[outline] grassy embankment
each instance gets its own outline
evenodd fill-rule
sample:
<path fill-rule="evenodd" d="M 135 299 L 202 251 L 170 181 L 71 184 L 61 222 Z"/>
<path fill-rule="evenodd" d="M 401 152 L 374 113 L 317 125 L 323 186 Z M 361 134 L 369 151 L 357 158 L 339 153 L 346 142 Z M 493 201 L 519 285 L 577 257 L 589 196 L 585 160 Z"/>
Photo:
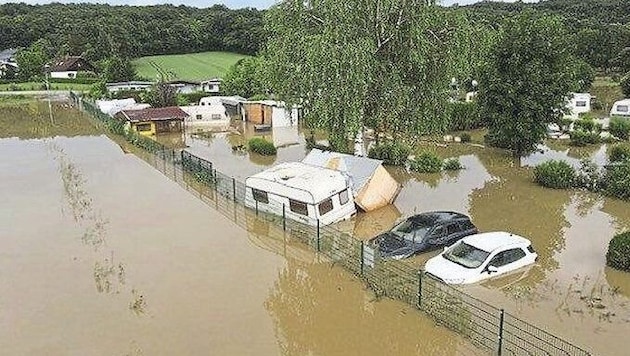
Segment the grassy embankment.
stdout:
<path fill-rule="evenodd" d="M 139 58 L 133 61 L 139 76 L 151 80 L 157 79 L 158 73 L 152 63 L 156 64 L 165 71 L 173 73 L 175 78 L 183 80 L 199 81 L 224 76 L 228 69 L 239 60 L 246 57 L 245 55 L 225 52 L 204 52 L 200 53 L 171 55 L 153 56 Z"/>
<path fill-rule="evenodd" d="M 42 82 L 24 82 L 20 83 L 8 83 L 0 84 L 0 91 L 35 91 L 46 90 L 45 84 Z M 91 84 L 64 83 L 56 83 L 50 82 L 50 90 L 61 90 L 90 91 Z"/>

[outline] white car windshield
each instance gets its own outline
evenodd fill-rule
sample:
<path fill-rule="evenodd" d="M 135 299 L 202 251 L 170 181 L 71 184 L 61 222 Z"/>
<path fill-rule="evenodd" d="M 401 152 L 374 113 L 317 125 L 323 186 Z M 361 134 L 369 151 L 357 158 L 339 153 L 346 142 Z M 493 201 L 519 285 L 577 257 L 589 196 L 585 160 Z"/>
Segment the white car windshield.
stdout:
<path fill-rule="evenodd" d="M 461 242 L 448 250 L 442 255 L 445 259 L 463 266 L 467 268 L 476 268 L 480 266 L 489 256 L 489 252 L 484 251 L 468 244 Z"/>

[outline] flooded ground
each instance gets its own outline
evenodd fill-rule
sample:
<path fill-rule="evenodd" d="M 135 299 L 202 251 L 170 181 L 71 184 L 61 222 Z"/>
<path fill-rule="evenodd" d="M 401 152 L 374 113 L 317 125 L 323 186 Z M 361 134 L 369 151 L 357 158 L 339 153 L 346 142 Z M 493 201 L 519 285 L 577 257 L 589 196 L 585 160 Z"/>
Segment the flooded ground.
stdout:
<path fill-rule="evenodd" d="M 614 234 L 630 229 L 630 203 L 583 192 L 551 190 L 539 187 L 532 182 L 531 167 L 550 159 L 564 159 L 578 168 L 582 159 L 589 159 L 601 166 L 606 163 L 606 145 L 575 148 L 553 140 L 542 151 L 517 161 L 502 151 L 461 144 L 439 145 L 423 143 L 422 148 L 435 151 L 443 157 L 459 157 L 464 170 L 439 174 L 413 174 L 400 169 L 387 168 L 404 187 L 393 205 L 357 217 L 338 226 L 342 229 L 353 232 L 358 238 L 367 239 L 390 226 L 402 216 L 429 210 L 454 210 L 467 213 L 482 231 L 509 231 L 528 237 L 539 254 L 539 260 L 535 266 L 506 277 L 465 288 L 468 292 L 497 307 L 504 308 L 509 312 L 599 355 L 616 355 L 625 353 L 624 335 L 630 334 L 630 274 L 605 268 L 605 255 L 608 243 Z M 305 156 L 304 133 L 300 132 L 299 144 L 279 149 L 277 157 L 263 161 L 245 152 L 233 152 L 231 146 L 257 134 L 246 130 L 236 133 L 224 134 L 212 138 L 186 137 L 186 143 L 194 153 L 214 162 L 218 170 L 241 179 L 275 163 L 301 159 Z M 407 262 L 419 268 L 429 258 L 436 255 L 436 251 L 416 256 Z"/>
<path fill-rule="evenodd" d="M 6 355 L 304 355 L 358 354 L 363 355 L 410 354 L 455 355 L 481 354 L 451 331 L 438 326 L 411 307 L 388 300 L 378 300 L 347 272 L 319 259 L 304 246 L 287 242 L 272 232 L 278 228 L 254 222 L 247 231 L 214 210 L 133 154 L 128 154 L 96 128 L 64 104 L 53 105 L 54 122 L 48 121 L 47 105 L 36 105 L 1 113 L 0 160 L 0 263 L 0 346 Z"/>

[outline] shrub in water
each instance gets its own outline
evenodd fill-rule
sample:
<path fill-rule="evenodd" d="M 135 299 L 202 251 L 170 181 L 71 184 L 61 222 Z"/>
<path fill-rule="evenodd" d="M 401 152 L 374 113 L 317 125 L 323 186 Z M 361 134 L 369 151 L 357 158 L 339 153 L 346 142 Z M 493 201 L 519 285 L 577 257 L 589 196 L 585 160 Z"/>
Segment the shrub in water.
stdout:
<path fill-rule="evenodd" d="M 249 140 L 248 144 L 250 151 L 266 156 L 271 156 L 276 154 L 277 150 L 273 143 L 261 138 L 256 137 Z"/>
<path fill-rule="evenodd" d="M 630 136 L 630 119 L 628 118 L 614 117 L 610 119 L 609 130 L 610 134 L 611 134 L 619 139 L 623 140 L 627 140 Z"/>
<path fill-rule="evenodd" d="M 581 130 L 588 133 L 592 132 L 595 127 L 595 123 L 593 119 L 589 117 L 585 117 L 575 121 L 574 128 L 576 130 Z"/>
<path fill-rule="evenodd" d="M 395 142 L 389 142 L 380 144 L 371 148 L 368 155 L 371 158 L 382 160 L 384 164 L 389 165 L 400 166 L 405 164 L 409 155 L 411 151 L 409 147 L 401 143 Z"/>
<path fill-rule="evenodd" d="M 626 144 L 618 144 L 613 146 L 612 146 L 609 151 L 609 158 L 610 162 L 620 162 L 630 160 L 630 145 Z"/>
<path fill-rule="evenodd" d="M 555 189 L 567 189 L 575 186 L 576 180 L 576 174 L 575 170 L 571 165 L 564 161 L 551 160 L 543 163 L 535 167 L 534 172 L 534 181 L 542 186 Z"/>
<path fill-rule="evenodd" d="M 576 179 L 576 186 L 578 186 L 594 192 L 599 191 L 601 186 L 602 180 L 602 176 L 600 168 L 594 163 L 587 159 L 581 160 L 581 166 Z"/>
<path fill-rule="evenodd" d="M 463 167 L 460 162 L 459 159 L 455 158 L 451 158 L 444 161 L 443 165 L 443 169 L 446 170 L 454 171 L 455 170 L 459 170 L 463 168 Z"/>
<path fill-rule="evenodd" d="M 626 162 L 619 164 L 611 164 L 606 167 L 606 172 L 602 181 L 605 186 L 603 191 L 608 195 L 624 200 L 630 200 L 630 162 Z"/>
<path fill-rule="evenodd" d="M 590 132 L 587 132 L 579 130 L 576 130 L 570 133 L 571 145 L 576 146 L 585 146 L 589 144 L 593 144 L 598 143 L 600 139 L 599 134 Z"/>
<path fill-rule="evenodd" d="M 436 154 L 432 152 L 423 152 L 417 155 L 415 159 L 410 161 L 410 169 L 416 172 L 423 173 L 434 173 L 441 172 L 443 165 L 443 160 Z"/>
<path fill-rule="evenodd" d="M 468 133 L 463 133 L 460 135 L 461 141 L 461 142 L 466 143 L 471 142 L 471 135 Z"/>
<path fill-rule="evenodd" d="M 611 267 L 623 271 L 630 272 L 630 231 L 624 233 L 616 235 L 609 243 L 608 250 L 606 256 L 606 264 Z"/>

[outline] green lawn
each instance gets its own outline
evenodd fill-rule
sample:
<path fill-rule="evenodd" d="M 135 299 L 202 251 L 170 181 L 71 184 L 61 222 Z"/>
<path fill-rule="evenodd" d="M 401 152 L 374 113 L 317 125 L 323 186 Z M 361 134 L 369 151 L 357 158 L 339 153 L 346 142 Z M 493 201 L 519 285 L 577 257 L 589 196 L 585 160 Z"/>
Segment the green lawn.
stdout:
<path fill-rule="evenodd" d="M 47 90 L 43 82 L 22 82 L 20 83 L 4 84 L 0 84 L 0 91 L 32 91 Z M 60 83 L 54 83 L 50 82 L 50 90 L 68 90 L 85 91 L 89 91 L 91 87 L 91 84 Z"/>
<path fill-rule="evenodd" d="M 164 70 L 175 74 L 175 79 L 192 80 L 199 81 L 216 77 L 222 77 L 230 67 L 238 61 L 247 56 L 233 53 L 221 52 L 203 52 L 200 53 L 173 55 L 152 56 L 139 58 L 133 61 L 136 67 L 139 76 L 143 77 L 149 80 L 155 80 L 158 74 L 156 69 L 150 63 L 155 63 Z"/>

